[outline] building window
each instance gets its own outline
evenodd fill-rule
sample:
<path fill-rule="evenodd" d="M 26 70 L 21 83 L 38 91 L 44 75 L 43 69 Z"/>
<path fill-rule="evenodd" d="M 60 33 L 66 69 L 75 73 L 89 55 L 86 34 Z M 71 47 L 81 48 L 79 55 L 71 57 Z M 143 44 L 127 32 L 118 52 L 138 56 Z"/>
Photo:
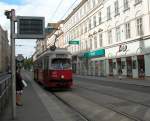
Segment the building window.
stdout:
<path fill-rule="evenodd" d="M 143 29 L 142 18 L 138 18 L 137 21 L 137 34 L 138 36 L 143 35 Z"/>
<path fill-rule="evenodd" d="M 94 49 L 98 48 L 97 47 L 97 36 L 95 36 L 94 39 Z"/>
<path fill-rule="evenodd" d="M 91 19 L 89 19 L 89 31 L 91 28 Z"/>
<path fill-rule="evenodd" d="M 112 44 L 112 31 L 110 29 L 108 32 L 108 44 Z"/>
<path fill-rule="evenodd" d="M 85 45 L 87 51 L 88 49 L 88 42 L 89 41 L 85 40 Z"/>
<path fill-rule="evenodd" d="M 99 18 L 98 16 L 98 19 L 100 25 L 102 21 L 101 13 L 100 11 L 98 14 Z"/>
<path fill-rule="evenodd" d="M 85 3 L 84 8 L 84 14 L 86 14 L 87 8 L 86 10 L 87 6 L 86 8 L 87 3 L 86 5 Z"/>
<path fill-rule="evenodd" d="M 81 26 L 81 36 L 83 33 L 83 24 L 79 25 Z"/>
<path fill-rule="evenodd" d="M 119 26 L 117 27 L 116 28 L 116 40 L 117 42 L 121 41 L 121 35 L 120 26 Z"/>
<path fill-rule="evenodd" d="M 131 34 L 130 29 L 130 23 L 126 23 L 125 25 L 125 29 L 126 39 L 129 39 L 131 36 L 130 32 Z"/>
<path fill-rule="evenodd" d="M 96 0 L 92 0 L 93 8 L 94 8 L 96 4 Z"/>
<path fill-rule="evenodd" d="M 92 1 L 88 0 L 88 4 L 87 2 L 88 6 L 87 4 L 88 8 L 88 12 L 91 8 L 91 2 Z"/>
<path fill-rule="evenodd" d="M 130 9 L 129 8 L 129 1 L 128 0 L 124 0 L 124 10 Z"/>
<path fill-rule="evenodd" d="M 107 20 L 110 20 L 111 18 L 111 14 L 110 7 L 111 6 L 107 7 Z"/>
<path fill-rule="evenodd" d="M 92 49 L 92 39 L 90 39 L 90 49 Z"/>
<path fill-rule="evenodd" d="M 125 61 L 121 61 L 121 68 L 124 69 L 125 69 Z"/>
<path fill-rule="evenodd" d="M 103 46 L 103 42 L 102 33 L 100 33 L 99 36 L 99 44 L 101 48 Z"/>
<path fill-rule="evenodd" d="M 142 2 L 142 0 L 135 0 L 135 5 L 136 5 Z"/>
<path fill-rule="evenodd" d="M 119 5 L 118 1 L 119 0 L 115 1 L 114 5 L 115 7 L 115 16 L 119 15 Z"/>
<path fill-rule="evenodd" d="M 85 22 L 84 25 L 84 31 L 86 34 L 87 30 L 87 22 Z"/>
<path fill-rule="evenodd" d="M 93 26 L 96 27 L 96 14 L 93 18 Z"/>

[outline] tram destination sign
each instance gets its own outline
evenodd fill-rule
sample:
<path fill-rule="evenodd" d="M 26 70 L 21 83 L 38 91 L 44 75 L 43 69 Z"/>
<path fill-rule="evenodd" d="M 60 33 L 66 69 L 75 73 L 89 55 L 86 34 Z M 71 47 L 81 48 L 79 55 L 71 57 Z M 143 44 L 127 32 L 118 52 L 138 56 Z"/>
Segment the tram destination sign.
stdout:
<path fill-rule="evenodd" d="M 41 39 L 45 37 L 45 18 L 43 17 L 34 17 L 30 16 L 32 17 L 26 16 L 17 16 L 17 38 L 20 39 Z"/>

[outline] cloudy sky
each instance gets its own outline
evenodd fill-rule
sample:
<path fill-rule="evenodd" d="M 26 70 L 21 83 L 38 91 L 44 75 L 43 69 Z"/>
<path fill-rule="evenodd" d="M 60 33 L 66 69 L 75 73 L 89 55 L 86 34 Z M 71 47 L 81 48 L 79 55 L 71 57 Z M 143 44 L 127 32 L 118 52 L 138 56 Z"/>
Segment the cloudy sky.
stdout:
<path fill-rule="evenodd" d="M 0 0 L 0 24 L 4 30 L 10 31 L 9 20 L 8 21 L 4 15 L 4 11 L 6 10 L 15 9 L 16 11 L 16 15 L 23 16 L 41 16 L 45 17 L 46 22 L 46 26 L 48 22 L 55 22 L 59 20 L 63 17 L 66 12 L 69 13 L 81 0 Z M 22 54 L 25 56 L 29 57 L 34 53 L 35 49 L 34 50 L 35 44 L 35 40 L 16 40 L 16 45 L 23 45 L 21 46 L 16 46 L 16 54 Z M 71 7 L 70 6 L 76 1 L 76 3 L 73 8 L 69 11 L 67 10 Z M 61 1 L 61 3 L 60 7 L 56 10 L 57 7 L 60 3 Z"/>

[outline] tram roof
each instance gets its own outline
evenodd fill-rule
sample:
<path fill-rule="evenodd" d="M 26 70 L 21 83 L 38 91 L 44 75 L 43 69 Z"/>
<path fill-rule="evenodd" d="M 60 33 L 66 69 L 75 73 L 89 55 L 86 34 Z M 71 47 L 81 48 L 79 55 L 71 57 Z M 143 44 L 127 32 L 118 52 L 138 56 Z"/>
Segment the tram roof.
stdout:
<path fill-rule="evenodd" d="M 38 56 L 36 60 L 44 56 L 56 54 L 70 54 L 71 56 L 71 53 L 65 48 L 56 48 L 56 50 L 55 51 L 51 51 L 50 49 L 45 50 L 44 52 L 39 55 Z"/>

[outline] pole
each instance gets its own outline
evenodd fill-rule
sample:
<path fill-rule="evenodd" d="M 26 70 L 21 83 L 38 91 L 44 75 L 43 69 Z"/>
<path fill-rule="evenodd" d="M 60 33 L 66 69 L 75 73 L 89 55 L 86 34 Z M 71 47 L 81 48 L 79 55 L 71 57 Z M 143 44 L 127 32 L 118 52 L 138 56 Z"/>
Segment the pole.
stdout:
<path fill-rule="evenodd" d="M 11 65 L 12 79 L 12 86 L 11 84 L 12 88 L 11 86 L 12 92 L 12 119 L 15 119 L 16 117 L 16 72 L 15 57 L 15 40 L 14 36 L 15 32 L 15 19 L 14 21 L 15 15 L 15 11 L 13 8 L 11 11 L 11 17 L 10 21 L 11 25 Z"/>

